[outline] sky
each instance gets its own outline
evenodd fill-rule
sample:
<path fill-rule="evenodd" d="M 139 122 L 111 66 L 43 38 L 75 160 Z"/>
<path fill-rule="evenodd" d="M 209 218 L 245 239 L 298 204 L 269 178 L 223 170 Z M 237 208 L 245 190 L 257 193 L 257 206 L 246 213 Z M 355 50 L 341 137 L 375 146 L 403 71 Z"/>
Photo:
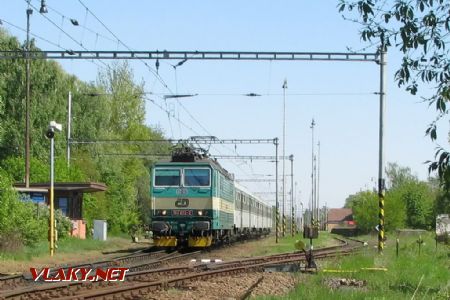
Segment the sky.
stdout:
<path fill-rule="evenodd" d="M 314 131 L 316 156 L 320 140 L 319 202 L 330 207 L 342 207 L 348 195 L 375 187 L 378 175 L 378 151 L 379 101 L 379 66 L 372 62 L 343 62 L 219 61 L 189 60 L 175 69 L 176 60 L 161 61 L 158 73 L 167 86 L 166 89 L 142 61 L 128 61 L 134 72 L 136 82 L 143 82 L 148 96 L 165 110 L 146 100 L 146 124 L 162 130 L 166 137 L 176 139 L 202 135 L 215 136 L 220 139 L 265 139 L 280 138 L 279 154 L 283 155 L 283 82 L 287 79 L 286 100 L 286 155 L 294 154 L 294 176 L 296 201 L 307 208 L 311 194 L 311 181 L 312 133 L 310 126 L 313 117 L 316 124 Z M 374 53 L 376 48 L 362 41 L 359 36 L 359 25 L 343 19 L 336 9 L 338 1 L 203 1 L 45 0 L 50 10 L 44 17 L 34 10 L 30 25 L 32 33 L 51 42 L 36 38 L 36 44 L 43 50 L 71 49 L 76 50 L 155 50 L 343 52 L 353 51 Z M 387 54 L 387 73 L 385 129 L 385 159 L 411 168 L 413 173 L 425 181 L 428 175 L 426 161 L 433 159 L 436 146 L 425 135 L 426 126 L 435 118 L 435 111 L 418 96 L 412 96 L 398 88 L 393 76 L 401 61 L 400 54 L 393 50 Z M 274 179 L 275 166 L 272 161 L 220 160 L 221 164 L 239 179 Z M 4 20 L 2 27 L 23 41 L 26 33 L 14 26 L 26 28 L 26 1 L 1 1 L 0 19 Z M 275 155 L 275 147 L 271 145 L 212 145 L 209 152 L 218 155 Z M 95 81 L 102 64 L 98 61 L 65 60 L 60 62 L 66 71 L 86 81 Z M 243 183 L 250 191 L 265 193 L 260 196 L 273 204 L 275 186 L 273 182 Z M 448 118 L 439 123 L 438 144 L 447 146 Z M 194 97 L 163 101 L 162 94 L 199 94 Z M 286 161 L 285 173 L 290 175 L 290 162 Z M 261 97 L 245 97 L 246 93 L 258 93 Z M 148 59 L 147 64 L 155 70 L 155 61 Z M 69 19 L 76 19 L 81 26 L 73 26 Z M 31 4 L 39 9 L 40 1 L 32 0 Z M 287 178 L 286 192 L 290 190 L 290 178 Z M 279 175 L 284 172 L 280 161 Z"/>

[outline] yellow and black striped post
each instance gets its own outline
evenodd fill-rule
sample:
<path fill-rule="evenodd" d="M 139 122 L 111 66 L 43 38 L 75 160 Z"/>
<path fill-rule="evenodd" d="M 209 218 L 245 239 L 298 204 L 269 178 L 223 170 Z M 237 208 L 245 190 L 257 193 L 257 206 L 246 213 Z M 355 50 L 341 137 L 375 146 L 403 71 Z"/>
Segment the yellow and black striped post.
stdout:
<path fill-rule="evenodd" d="M 291 236 L 294 236 L 296 231 L 294 230 L 296 229 L 295 216 L 294 208 L 292 208 L 291 215 Z"/>
<path fill-rule="evenodd" d="M 286 217 L 283 212 L 282 225 L 282 236 L 285 237 L 286 229 Z"/>
<path fill-rule="evenodd" d="M 382 253 L 384 248 L 384 242 L 385 238 L 384 233 L 384 200 L 385 198 L 384 179 L 379 179 L 379 187 L 378 191 L 379 201 L 379 215 L 378 236 L 378 250 L 381 254 Z"/>
<path fill-rule="evenodd" d="M 385 237 L 385 226 L 384 228 L 385 222 L 384 223 L 385 216 L 384 211 L 385 189 L 385 182 L 383 177 L 384 171 L 384 119 L 385 101 L 386 93 L 385 89 L 386 83 L 386 75 L 385 68 L 387 63 L 385 58 L 386 52 L 386 48 L 384 44 L 382 44 L 379 49 L 380 80 L 380 89 L 379 94 L 380 98 L 379 129 L 379 157 L 378 180 L 379 211 L 378 238 L 378 250 L 381 255 L 383 252 Z"/>
<path fill-rule="evenodd" d="M 279 233 L 280 229 L 279 231 L 279 223 L 280 225 L 279 219 L 279 215 L 278 206 L 276 209 L 276 242 L 278 243 Z"/>

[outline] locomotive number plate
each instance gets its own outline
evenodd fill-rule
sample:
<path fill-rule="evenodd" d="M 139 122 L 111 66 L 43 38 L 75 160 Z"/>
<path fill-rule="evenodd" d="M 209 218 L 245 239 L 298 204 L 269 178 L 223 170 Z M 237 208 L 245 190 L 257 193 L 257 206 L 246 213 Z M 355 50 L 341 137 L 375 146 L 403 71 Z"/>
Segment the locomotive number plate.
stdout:
<path fill-rule="evenodd" d="M 173 210 L 173 215 L 185 216 L 189 216 L 193 215 L 193 211 L 191 210 Z"/>

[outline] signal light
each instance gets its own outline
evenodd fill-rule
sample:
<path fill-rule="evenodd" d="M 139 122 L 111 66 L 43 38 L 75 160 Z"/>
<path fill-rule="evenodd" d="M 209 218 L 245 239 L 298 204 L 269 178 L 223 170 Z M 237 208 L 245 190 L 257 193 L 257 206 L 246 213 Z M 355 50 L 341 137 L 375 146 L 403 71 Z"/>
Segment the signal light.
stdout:
<path fill-rule="evenodd" d="M 168 211 L 164 210 L 160 213 L 164 216 L 168 213 L 166 212 Z"/>

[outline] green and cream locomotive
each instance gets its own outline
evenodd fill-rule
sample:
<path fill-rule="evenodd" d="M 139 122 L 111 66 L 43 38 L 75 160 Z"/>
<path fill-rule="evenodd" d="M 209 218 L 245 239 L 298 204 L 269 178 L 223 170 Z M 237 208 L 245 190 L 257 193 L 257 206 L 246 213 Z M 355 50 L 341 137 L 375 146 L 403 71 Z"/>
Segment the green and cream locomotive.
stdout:
<path fill-rule="evenodd" d="M 268 234 L 272 226 L 272 209 L 261 200 L 240 188 L 235 186 L 233 175 L 229 173 L 216 161 L 204 155 L 200 155 L 187 147 L 183 147 L 174 152 L 170 161 L 162 161 L 155 164 L 152 169 L 151 191 L 152 205 L 152 232 L 155 246 L 168 247 L 186 246 L 191 247 L 208 247 L 216 243 L 228 242 L 232 240 L 253 235 L 259 235 Z"/>

